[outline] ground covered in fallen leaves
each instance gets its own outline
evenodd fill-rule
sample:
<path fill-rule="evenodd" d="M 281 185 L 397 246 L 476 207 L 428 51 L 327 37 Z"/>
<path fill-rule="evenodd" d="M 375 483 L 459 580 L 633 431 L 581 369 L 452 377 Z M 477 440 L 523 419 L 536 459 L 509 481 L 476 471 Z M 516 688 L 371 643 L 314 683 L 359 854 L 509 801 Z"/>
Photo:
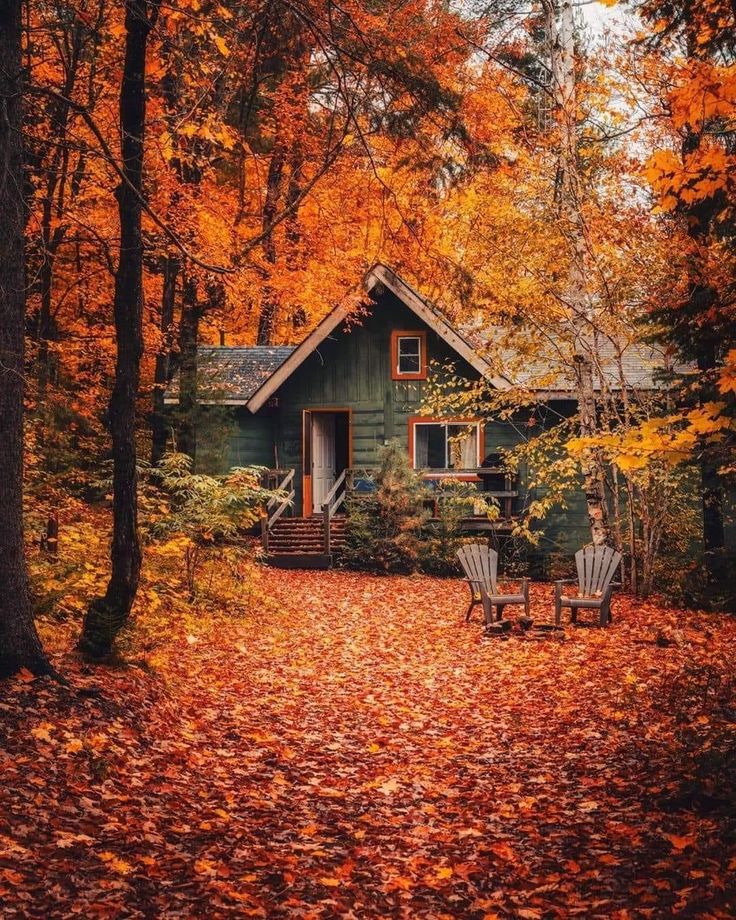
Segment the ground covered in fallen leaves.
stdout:
<path fill-rule="evenodd" d="M 69 652 L 76 623 L 44 628 L 55 662 L 71 682 L 68 689 L 26 674 L 0 686 L 0 900 L 2 917 L 454 917 L 485 918 L 734 916 L 736 867 L 734 647 L 735 619 L 680 612 L 618 598 L 609 630 L 567 628 L 563 637 L 482 640 L 480 624 L 462 622 L 467 596 L 460 580 L 265 570 L 255 604 L 172 625 L 168 642 L 114 667 L 88 668 Z M 551 612 L 551 588 L 534 585 L 533 616 L 545 620 Z"/>

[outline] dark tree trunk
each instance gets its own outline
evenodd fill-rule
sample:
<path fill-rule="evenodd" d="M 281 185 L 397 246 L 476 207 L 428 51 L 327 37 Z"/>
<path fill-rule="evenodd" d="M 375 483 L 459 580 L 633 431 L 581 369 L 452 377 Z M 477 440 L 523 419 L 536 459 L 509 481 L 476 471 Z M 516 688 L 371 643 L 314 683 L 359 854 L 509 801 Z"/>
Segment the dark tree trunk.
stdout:
<path fill-rule="evenodd" d="M 725 546 L 724 501 L 723 487 L 717 463 L 707 450 L 701 453 L 700 466 L 703 528 L 703 540 L 706 570 L 710 581 L 715 585 L 720 585 L 725 577 L 725 568 L 724 551 Z M 706 378 L 712 378 L 716 365 L 715 346 L 710 343 L 702 343 L 698 355 L 698 368 Z"/>
<path fill-rule="evenodd" d="M 197 351 L 200 321 L 202 313 L 198 298 L 197 282 L 189 276 L 185 281 L 179 330 L 179 357 L 180 361 L 179 386 L 179 424 L 177 450 L 192 457 L 193 466 L 196 461 L 197 376 L 198 372 Z"/>
<path fill-rule="evenodd" d="M 178 260 L 167 257 L 164 262 L 164 273 L 160 328 L 161 332 L 161 342 L 156 358 L 151 420 L 152 438 L 151 465 L 155 465 L 159 463 L 166 449 L 168 434 L 168 426 L 164 400 L 164 392 L 170 380 L 170 358 L 175 305 L 176 285 L 179 268 Z"/>
<path fill-rule="evenodd" d="M 718 470 L 718 463 L 706 446 L 701 453 L 700 463 L 703 534 L 706 573 L 711 584 L 720 585 L 724 577 L 724 560 L 725 534 L 723 511 L 724 500 L 723 487 Z M 701 266 L 693 266 L 693 282 L 685 308 L 686 315 L 696 318 L 697 328 L 696 355 L 698 368 L 704 381 L 706 395 L 713 388 L 714 376 L 717 365 L 717 343 L 708 324 L 699 322 L 717 302 L 718 294 L 712 287 L 702 283 Z M 686 210 L 687 233 L 698 244 L 708 236 L 713 215 L 712 201 L 706 200 Z M 700 132 L 687 131 L 682 141 L 682 156 L 685 163 L 687 156 L 697 151 L 701 144 L 702 136 Z"/>
<path fill-rule="evenodd" d="M 23 506 L 23 428 L 25 284 L 24 240 L 25 219 L 22 134 L 21 0 L 0 0 L 0 421 L 0 477 L 2 481 L 2 499 L 0 503 L 0 676 L 8 676 L 25 666 L 35 673 L 46 673 L 50 671 L 34 625 L 24 557 Z"/>
<path fill-rule="evenodd" d="M 270 227 L 276 217 L 281 197 L 285 162 L 285 148 L 281 142 L 277 141 L 269 166 L 266 195 L 263 211 L 262 224 L 264 231 Z M 278 307 L 276 296 L 272 286 L 266 278 L 263 288 L 257 336 L 257 345 L 269 345 L 273 343 Z M 266 260 L 271 268 L 276 264 L 277 258 L 276 243 L 273 232 L 269 232 L 263 243 L 263 251 Z"/>
<path fill-rule="evenodd" d="M 92 601 L 86 615 L 78 647 L 90 657 L 103 657 L 111 651 L 115 638 L 127 621 L 137 592 L 141 565 L 141 552 L 137 521 L 137 472 L 135 434 L 135 410 L 140 374 L 140 361 L 143 349 L 142 328 L 142 285 L 143 243 L 141 231 L 141 192 L 142 186 L 145 118 L 145 66 L 147 41 L 151 26 L 148 0 L 127 0 L 125 21 L 126 39 L 120 100 L 121 146 L 125 180 L 116 189 L 121 234 L 119 260 L 115 278 L 114 311 L 117 350 L 115 380 L 109 408 L 113 465 L 113 533 L 111 555 L 112 571 L 105 595 Z"/>

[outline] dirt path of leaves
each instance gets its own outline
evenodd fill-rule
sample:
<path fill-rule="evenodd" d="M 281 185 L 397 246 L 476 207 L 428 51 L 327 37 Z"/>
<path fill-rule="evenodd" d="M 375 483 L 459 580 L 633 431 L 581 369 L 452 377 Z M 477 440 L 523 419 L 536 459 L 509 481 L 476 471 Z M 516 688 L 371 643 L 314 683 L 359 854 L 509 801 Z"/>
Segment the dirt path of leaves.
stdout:
<path fill-rule="evenodd" d="M 565 640 L 481 641 L 479 624 L 463 625 L 464 585 L 427 578 L 377 578 L 339 573 L 270 572 L 264 576 L 277 606 L 243 617 L 202 622 L 202 629 L 181 637 L 162 668 L 84 669 L 69 653 L 56 659 L 73 683 L 70 691 L 26 676 L 2 687 L 0 706 L 0 900 L 2 917 L 455 917 L 484 918 L 734 916 L 735 825 L 733 816 L 734 738 L 732 619 L 683 614 L 619 600 L 617 621 L 610 630 L 568 630 Z M 549 587 L 538 586 L 534 597 L 537 617 L 550 608 Z"/>

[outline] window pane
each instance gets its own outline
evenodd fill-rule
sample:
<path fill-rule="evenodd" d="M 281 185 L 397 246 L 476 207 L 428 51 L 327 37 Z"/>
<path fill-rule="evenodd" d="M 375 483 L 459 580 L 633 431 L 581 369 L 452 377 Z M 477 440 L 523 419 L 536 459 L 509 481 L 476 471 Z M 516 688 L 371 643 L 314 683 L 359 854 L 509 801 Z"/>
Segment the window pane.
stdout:
<path fill-rule="evenodd" d="M 448 455 L 450 468 L 461 469 L 473 469 L 477 467 L 478 459 L 477 453 L 478 435 L 478 428 L 476 424 L 471 427 L 465 425 L 448 425 Z"/>
<path fill-rule="evenodd" d="M 398 337 L 398 372 L 401 374 L 418 374 L 421 370 L 421 339 L 417 336 Z"/>
<path fill-rule="evenodd" d="M 415 428 L 415 468 L 445 469 L 445 449 L 446 445 L 445 432 L 445 426 L 437 424 L 417 424 Z"/>
<path fill-rule="evenodd" d="M 418 355 L 399 355 L 399 373 L 404 374 L 418 374 L 420 371 L 420 360 Z"/>

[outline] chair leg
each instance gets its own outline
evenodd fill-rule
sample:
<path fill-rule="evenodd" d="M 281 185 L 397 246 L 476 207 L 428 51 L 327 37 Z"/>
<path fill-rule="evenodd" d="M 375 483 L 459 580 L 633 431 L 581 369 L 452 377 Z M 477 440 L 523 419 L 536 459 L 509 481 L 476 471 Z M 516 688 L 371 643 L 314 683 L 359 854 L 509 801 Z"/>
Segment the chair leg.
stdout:
<path fill-rule="evenodd" d="M 484 593 L 482 596 L 482 602 L 484 613 L 485 626 L 490 626 L 493 621 L 493 612 L 492 607 L 489 596 Z"/>
<path fill-rule="evenodd" d="M 477 595 L 472 585 L 469 586 L 471 597 L 470 603 L 466 613 L 465 620 L 466 623 L 471 622 L 470 621 L 474 607 L 481 603 L 481 599 Z"/>
<path fill-rule="evenodd" d="M 503 613 L 505 605 L 501 604 L 498 604 L 497 607 L 497 618 L 496 616 L 497 621 L 501 621 L 503 618 Z"/>
<path fill-rule="evenodd" d="M 609 586 L 604 595 L 600 610 L 600 626 L 607 626 L 612 621 L 611 610 L 612 588 Z"/>
<path fill-rule="evenodd" d="M 561 590 L 558 584 L 555 591 L 555 625 L 559 626 L 561 623 L 562 608 L 561 601 Z"/>
<path fill-rule="evenodd" d="M 530 617 L 530 603 L 529 584 L 528 580 L 525 579 L 523 583 L 523 592 L 525 600 L 524 605 L 524 609 L 526 618 L 529 619 Z"/>
<path fill-rule="evenodd" d="M 610 591 L 606 595 L 603 599 L 600 610 L 600 626 L 605 627 L 611 622 L 610 603 L 611 602 Z"/>

